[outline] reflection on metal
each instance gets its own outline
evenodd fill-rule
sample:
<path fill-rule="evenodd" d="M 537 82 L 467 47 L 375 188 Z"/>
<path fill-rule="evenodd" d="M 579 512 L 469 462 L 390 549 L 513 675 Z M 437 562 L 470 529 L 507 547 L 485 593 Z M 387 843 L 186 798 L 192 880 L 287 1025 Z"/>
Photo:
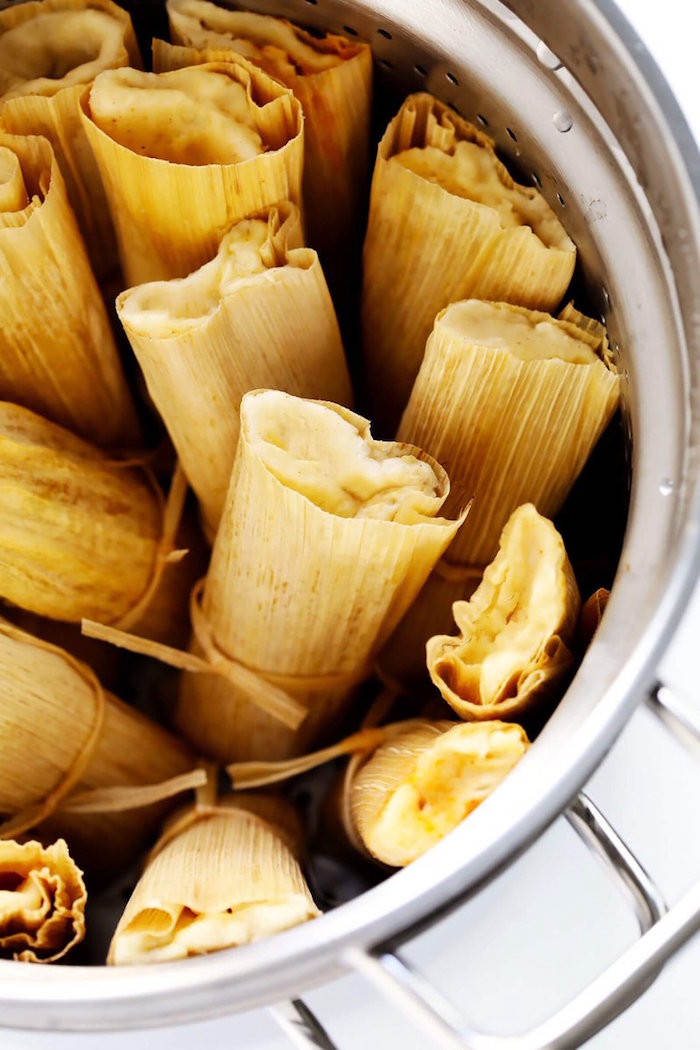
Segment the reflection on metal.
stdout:
<path fill-rule="evenodd" d="M 281 1002 L 270 1008 L 269 1011 L 293 1045 L 301 1050 L 337 1050 L 336 1046 L 331 1040 L 324 1028 L 312 1012 L 301 999 Z"/>

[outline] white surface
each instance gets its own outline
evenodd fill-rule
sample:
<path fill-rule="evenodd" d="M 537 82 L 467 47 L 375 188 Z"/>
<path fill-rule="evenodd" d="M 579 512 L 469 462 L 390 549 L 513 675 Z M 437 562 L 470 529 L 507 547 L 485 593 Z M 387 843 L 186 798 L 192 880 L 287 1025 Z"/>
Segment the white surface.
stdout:
<path fill-rule="evenodd" d="M 522 1031 L 561 1005 L 612 960 L 635 936 L 635 925 L 629 908 L 565 822 L 560 820 L 520 861 L 456 914 L 435 927 L 404 951 L 406 956 L 449 997 L 475 1026 L 501 1034 Z M 586 790 L 645 864 L 671 903 L 700 875 L 698 816 L 700 805 L 700 761 L 681 748 L 649 710 L 639 710 Z M 594 1050 L 693 1050 L 700 1046 L 700 937 L 670 964 L 646 996 L 588 1044 Z M 189 1050 L 205 1046 L 209 1050 L 285 1050 L 290 1046 L 267 1013 L 258 1013 L 171 1030 L 113 1035 L 55 1035 L 0 1031 L 1 1050 Z M 407 1050 L 427 1050 L 429 1042 L 413 1025 L 383 1003 L 360 978 L 346 978 L 306 997 L 340 1050 L 379 1050 L 388 1044 Z M 689 0 L 617 0 L 657 58 L 681 102 L 696 135 L 700 138 L 700 97 L 696 48 L 698 17 Z M 690 615 L 662 667 L 664 680 L 700 701 L 700 587 Z"/>

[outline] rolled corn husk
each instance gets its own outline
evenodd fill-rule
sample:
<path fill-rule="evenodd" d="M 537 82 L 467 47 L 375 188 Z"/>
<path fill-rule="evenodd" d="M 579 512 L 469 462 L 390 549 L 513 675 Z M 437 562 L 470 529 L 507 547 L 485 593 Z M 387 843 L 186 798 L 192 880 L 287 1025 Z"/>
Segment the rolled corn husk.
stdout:
<path fill-rule="evenodd" d="M 13 840 L 0 840 L 0 956 L 18 961 L 50 963 L 63 958 L 72 948 L 83 940 L 85 935 L 85 907 L 87 895 L 82 873 L 70 855 L 65 841 L 60 839 L 46 847 L 37 841 L 17 842 Z"/>
<path fill-rule="evenodd" d="M 195 807 L 174 820 L 154 850 L 117 926 L 106 961 L 113 965 L 156 962 L 184 958 L 253 942 L 317 917 L 319 913 L 305 881 L 298 861 L 298 818 L 292 806 L 283 800 L 259 796 L 241 796 L 210 807 Z"/>
<path fill-rule="evenodd" d="M 456 602 L 452 609 L 459 636 L 434 636 L 427 642 L 427 666 L 431 678 L 445 700 L 463 720 L 518 719 L 534 704 L 555 697 L 573 664 L 573 642 L 581 606 L 579 590 L 561 537 L 551 522 L 537 513 L 532 503 L 516 509 L 503 531 L 499 551 L 470 600 Z"/>
<path fill-rule="evenodd" d="M 256 219 L 242 220 L 224 236 L 215 259 L 184 279 L 143 285 L 120 294 L 116 309 L 144 373 L 150 395 L 165 422 L 189 480 L 200 501 L 207 530 L 213 537 L 222 513 L 238 439 L 240 398 L 246 391 L 262 387 L 280 388 L 291 393 L 349 403 L 351 388 L 335 313 L 317 254 L 303 246 L 299 211 L 294 204 L 282 203 Z"/>
<path fill-rule="evenodd" d="M 601 622 L 610 597 L 610 591 L 606 588 L 600 587 L 583 603 L 580 613 L 576 636 L 576 647 L 582 654 L 588 648 Z"/>
<path fill-rule="evenodd" d="M 185 276 L 215 256 L 220 240 L 233 224 L 285 199 L 300 204 L 303 151 L 303 120 L 300 105 L 290 91 L 238 56 L 231 55 L 230 60 L 157 74 L 125 69 L 102 72 L 81 99 L 83 125 L 99 166 L 116 229 L 123 271 L 128 285 Z"/>
<path fill-rule="evenodd" d="M 392 434 L 410 394 L 436 314 L 450 303 L 465 298 L 500 300 L 540 310 L 552 310 L 565 294 L 575 266 L 576 248 L 537 189 L 516 185 L 494 152 L 492 140 L 429 94 L 410 95 L 380 141 L 372 184 L 369 219 L 364 248 L 362 308 L 363 350 L 377 421 Z"/>
<path fill-rule="evenodd" d="M 0 398 L 12 400 L 36 411 L 100 445 L 128 445 L 138 441 L 139 429 L 135 408 L 123 374 L 108 318 L 66 195 L 64 183 L 49 142 L 42 138 L 0 134 Z M 38 6 L 31 2 L 21 7 Z"/>
<path fill-rule="evenodd" d="M 141 67 L 141 60 L 129 13 L 110 0 L 32 0 L 26 3 L 11 5 L 0 12 L 0 127 L 16 134 L 43 135 L 51 142 L 93 267 L 100 278 L 106 277 L 117 264 L 116 241 L 100 175 L 81 123 L 79 101 L 84 88 L 102 70 L 131 65 Z"/>
<path fill-rule="evenodd" d="M 437 517 L 449 490 L 448 476 L 431 457 L 411 446 L 373 440 L 368 421 L 337 405 L 303 400 L 274 390 L 246 393 L 241 404 L 241 431 L 230 487 L 206 582 L 195 638 L 207 633 L 209 645 L 222 659 L 234 659 L 308 706 L 308 714 L 297 731 L 281 726 L 220 678 L 185 675 L 175 723 L 203 752 L 226 760 L 298 754 L 328 731 L 352 696 L 352 687 L 369 673 L 374 657 L 417 593 L 462 522 Z"/>
<path fill-rule="evenodd" d="M 315 36 L 285 20 L 251 12 L 226 9 L 204 0 L 167 0 L 172 43 L 207 51 L 213 60 L 232 50 L 242 55 L 291 89 L 302 105 L 305 119 L 304 192 L 309 244 L 319 251 L 333 289 L 347 269 L 348 244 L 353 242 L 362 207 L 368 163 L 372 88 L 372 63 L 370 45 L 335 35 Z M 157 43 L 153 64 L 157 68 L 169 46 Z"/>
<path fill-rule="evenodd" d="M 129 864 L 146 843 L 169 807 L 161 795 L 137 808 L 97 811 L 81 799 L 84 794 L 160 785 L 193 769 L 193 757 L 187 745 L 111 694 L 103 691 L 93 672 L 63 650 L 39 640 L 0 620 L 0 814 L 10 818 L 0 829 L 0 836 L 9 837 L 32 827 L 43 840 L 64 837 L 81 865 L 103 875 L 112 875 Z"/>

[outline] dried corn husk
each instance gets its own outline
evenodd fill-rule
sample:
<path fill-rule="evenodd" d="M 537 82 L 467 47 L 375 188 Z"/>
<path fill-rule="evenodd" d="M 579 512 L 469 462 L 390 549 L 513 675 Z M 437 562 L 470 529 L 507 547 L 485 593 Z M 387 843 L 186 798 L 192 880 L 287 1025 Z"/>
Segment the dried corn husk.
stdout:
<path fill-rule="evenodd" d="M 90 669 L 63 651 L 0 620 L 0 795 L 0 811 L 11 819 L 0 827 L 0 834 L 8 838 L 37 825 L 41 838 L 65 837 L 80 864 L 103 874 L 112 874 L 127 865 L 143 847 L 167 808 L 162 791 L 136 800 L 140 808 L 120 809 L 125 803 L 116 796 L 115 808 L 95 807 L 95 798 L 80 799 L 88 792 L 123 789 L 162 784 L 192 769 L 193 759 L 188 747 L 162 728 L 103 689 Z"/>
<path fill-rule="evenodd" d="M 317 254 L 302 246 L 300 215 L 295 205 L 283 203 L 256 219 L 241 221 L 224 236 L 215 259 L 184 279 L 142 285 L 121 294 L 116 309 L 146 378 L 149 392 L 167 426 L 186 473 L 199 497 L 210 536 L 215 534 L 223 508 L 238 439 L 240 399 L 246 391 L 262 387 L 280 388 L 296 394 L 348 403 L 352 393 L 337 320 Z"/>
<path fill-rule="evenodd" d="M 28 962 L 53 962 L 64 957 L 72 948 L 83 940 L 85 935 L 85 907 L 87 895 L 81 871 L 70 856 L 66 842 L 60 839 L 46 847 L 35 841 L 21 843 L 11 840 L 0 840 L 0 956 Z"/>
<path fill-rule="evenodd" d="M 110 947 L 108 963 L 116 965 L 173 960 L 252 942 L 317 917 L 320 913 L 305 882 L 296 853 L 297 816 L 290 804 L 280 799 L 241 796 L 211 807 L 195 807 L 175 820 L 157 844 L 119 922 Z"/>
<path fill-rule="evenodd" d="M 470 720 L 518 718 L 536 702 L 555 696 L 573 663 L 572 645 L 580 609 L 580 595 L 561 537 L 550 521 L 539 515 L 532 504 L 526 504 L 515 510 L 503 531 L 499 551 L 470 600 L 455 602 L 453 612 L 460 636 L 435 636 L 427 642 L 427 664 L 431 679 L 445 699 L 461 718 Z"/>
<path fill-rule="evenodd" d="M 116 229 L 124 275 L 129 285 L 187 275 L 213 257 L 225 232 L 236 222 L 285 199 L 300 204 L 303 151 L 303 120 L 300 106 L 290 91 L 236 55 L 229 60 L 155 75 L 124 68 L 100 74 L 81 100 L 83 124 L 100 169 Z"/>
<path fill-rule="evenodd" d="M 567 289 L 575 264 L 575 247 L 550 208 L 535 189 L 516 185 L 495 154 L 491 140 L 442 103 L 425 93 L 408 97 L 379 144 L 371 191 L 369 222 L 365 241 L 362 307 L 363 346 L 370 389 L 375 391 L 376 420 L 393 433 L 410 393 L 436 314 L 450 303 L 465 298 L 501 300 L 540 310 L 553 310 Z"/>
<path fill-rule="evenodd" d="M 215 544 L 194 634 L 222 657 L 237 661 L 277 685 L 310 708 L 299 730 L 286 729 L 247 701 L 228 682 L 205 675 L 185 676 L 175 724 L 204 751 L 224 759 L 287 756 L 301 752 L 328 730 L 351 696 L 352 686 L 368 674 L 375 655 L 413 599 L 462 522 L 436 518 L 449 490 L 449 480 L 439 464 L 417 448 L 372 440 L 367 420 L 331 403 L 306 401 L 273 390 L 247 393 L 241 402 L 241 430 L 228 498 Z"/>
<path fill-rule="evenodd" d="M 123 374 L 107 315 L 66 197 L 65 186 L 49 143 L 43 138 L 0 134 L 0 398 L 12 400 L 39 412 L 100 445 L 131 444 L 138 439 L 139 429 L 134 405 Z"/>
<path fill-rule="evenodd" d="M 250 12 L 227 10 L 205 0 L 167 0 L 172 42 L 207 51 L 208 60 L 222 59 L 227 50 L 238 52 L 291 89 L 302 104 L 305 120 L 304 195 L 308 226 L 308 243 L 319 250 L 324 266 L 333 279 L 347 272 L 348 244 L 354 241 L 361 212 L 369 154 L 369 139 L 372 86 L 372 63 L 370 45 L 335 35 L 315 36 L 284 20 Z M 160 68 L 169 47 L 158 42 L 154 54 L 154 68 Z"/>
<path fill-rule="evenodd" d="M 45 136 L 52 144 L 67 189 L 68 197 L 87 247 L 93 267 L 99 277 L 106 277 L 117 265 L 116 243 L 101 179 L 80 120 L 79 100 L 84 88 L 102 70 L 130 65 L 141 66 L 141 60 L 129 13 L 110 0 L 31 0 L 27 3 L 11 5 L 0 12 L 0 126 L 12 133 Z"/>
<path fill-rule="evenodd" d="M 610 596 L 610 591 L 606 588 L 599 588 L 585 601 L 581 609 L 576 634 L 576 648 L 581 652 L 585 652 L 599 626 L 608 603 Z"/>

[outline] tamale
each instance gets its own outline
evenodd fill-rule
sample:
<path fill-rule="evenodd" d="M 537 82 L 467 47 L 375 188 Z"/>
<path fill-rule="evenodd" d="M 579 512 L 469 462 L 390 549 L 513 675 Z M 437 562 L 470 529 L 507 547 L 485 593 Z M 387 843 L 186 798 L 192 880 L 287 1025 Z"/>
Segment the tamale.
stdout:
<path fill-rule="evenodd" d="M 281 799 L 243 795 L 211 807 L 195 808 L 175 819 L 153 851 L 119 922 L 110 947 L 107 963 L 118 965 L 178 959 L 253 942 L 317 917 L 320 913 L 305 882 L 298 860 L 298 819 L 292 806 Z"/>
<path fill-rule="evenodd" d="M 67 198 L 63 180 L 49 142 L 42 138 L 0 134 L 0 398 L 20 403 L 102 446 L 135 444 L 140 433 L 135 408 L 125 380 L 107 315 Z"/>
<path fill-rule="evenodd" d="M 131 65 L 141 67 L 141 60 L 129 13 L 110 0 L 31 0 L 25 3 L 7 6 L 0 13 L 0 127 L 12 133 L 45 136 L 52 144 L 66 186 L 70 204 L 75 214 L 93 266 L 99 277 L 106 277 L 117 264 L 116 243 L 101 179 L 80 120 L 79 100 L 85 86 L 102 70 Z"/>
<path fill-rule="evenodd" d="M 46 847 L 35 841 L 20 843 L 13 840 L 0 840 L 0 957 L 30 962 L 54 962 L 64 957 L 72 948 L 83 940 L 85 933 L 85 907 L 87 896 L 82 873 L 70 856 L 66 842 L 60 839 Z"/>
<path fill-rule="evenodd" d="M 380 141 L 372 183 L 369 219 L 364 248 L 362 307 L 363 352 L 377 423 L 392 434 L 410 394 L 436 314 L 450 303 L 465 298 L 500 300 L 540 310 L 554 309 L 566 291 L 575 266 L 576 248 L 538 190 L 516 184 L 495 154 L 492 141 L 453 110 L 426 93 L 408 97 Z"/>
<path fill-rule="evenodd" d="M 140 851 L 169 807 L 162 801 L 131 809 L 97 812 L 72 808 L 80 795 L 100 789 L 128 788 L 160 784 L 193 769 L 194 759 L 187 746 L 140 713 L 102 689 L 91 670 L 59 648 L 39 640 L 0 620 L 0 813 L 10 818 L 6 826 L 0 825 L 0 835 L 17 835 L 17 829 L 35 828 L 35 834 L 47 841 L 63 836 L 81 865 L 106 876 L 124 868 Z"/>
<path fill-rule="evenodd" d="M 215 258 L 186 278 L 143 285 L 120 294 L 116 309 L 144 373 L 150 395 L 165 422 L 192 486 L 200 500 L 208 532 L 213 536 L 221 516 L 238 440 L 240 399 L 246 391 L 262 387 L 280 388 L 294 394 L 348 403 L 352 394 L 336 316 L 316 252 L 303 247 L 299 212 L 295 205 L 282 203 L 256 219 L 242 220 L 225 235 Z"/>
<path fill-rule="evenodd" d="M 411 602 L 464 519 L 448 520 L 437 517 L 450 489 L 446 473 L 433 459 L 415 447 L 373 440 L 367 420 L 334 404 L 304 400 L 276 391 L 254 391 L 242 397 L 240 438 L 225 508 L 214 547 L 194 636 L 201 642 L 205 631 L 219 658 L 232 659 L 285 690 L 310 709 L 298 731 L 286 729 L 250 703 L 224 680 L 207 675 L 184 676 L 176 718 L 177 727 L 207 754 L 225 759 L 297 755 L 327 731 L 351 698 L 353 686 L 370 672 L 373 658 Z"/>
<path fill-rule="evenodd" d="M 573 663 L 572 645 L 581 605 L 577 584 L 562 540 L 552 523 L 537 513 L 532 504 L 524 504 L 513 513 L 503 531 L 498 552 L 470 600 L 455 602 L 453 612 L 460 636 L 434 636 L 427 643 L 427 664 L 431 679 L 445 699 L 460 717 L 468 720 L 521 718 L 526 708 L 555 696 Z"/>
<path fill-rule="evenodd" d="M 303 119 L 300 105 L 291 92 L 244 59 L 232 54 L 229 61 L 157 74 L 125 69 L 102 72 L 81 99 L 83 124 L 101 172 L 117 234 L 123 270 L 128 285 L 185 276 L 215 256 L 221 238 L 234 223 L 285 199 L 300 204 L 303 151 Z"/>
<path fill-rule="evenodd" d="M 334 277 L 345 272 L 349 244 L 360 219 L 369 154 L 369 139 L 372 84 L 372 63 L 370 45 L 333 34 L 315 36 L 281 18 L 224 8 L 204 0 L 167 0 L 172 42 L 208 52 L 213 60 L 232 50 L 242 55 L 291 89 L 302 105 L 305 119 L 304 196 L 308 229 L 308 243 L 319 250 L 324 267 Z M 155 69 L 164 52 L 159 42 L 154 55 Z"/>

